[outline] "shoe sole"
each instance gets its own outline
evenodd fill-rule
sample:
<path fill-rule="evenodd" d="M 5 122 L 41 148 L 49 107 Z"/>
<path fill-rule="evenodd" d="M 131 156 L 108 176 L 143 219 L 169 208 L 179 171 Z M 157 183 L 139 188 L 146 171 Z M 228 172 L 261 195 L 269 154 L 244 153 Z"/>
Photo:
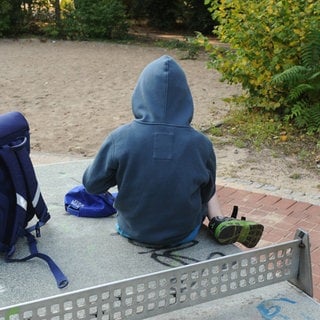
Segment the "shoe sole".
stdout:
<path fill-rule="evenodd" d="M 263 225 L 253 222 L 247 221 L 231 220 L 223 222 L 219 225 L 215 231 L 215 237 L 217 241 L 221 244 L 230 244 L 238 242 L 249 248 L 255 247 L 261 238 L 264 229 Z"/>

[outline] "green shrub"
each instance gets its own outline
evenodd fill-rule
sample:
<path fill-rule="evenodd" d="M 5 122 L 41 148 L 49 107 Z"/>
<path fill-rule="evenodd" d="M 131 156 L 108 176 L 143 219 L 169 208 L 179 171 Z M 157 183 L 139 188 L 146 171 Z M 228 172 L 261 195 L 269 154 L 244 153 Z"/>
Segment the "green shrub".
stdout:
<path fill-rule="evenodd" d="M 211 34 L 212 30 L 218 23 L 214 20 L 213 20 L 207 6 L 205 5 L 203 0 L 183 0 L 184 6 L 182 9 L 182 21 L 183 27 L 186 31 L 191 32 L 197 31 L 207 35 Z"/>
<path fill-rule="evenodd" d="M 1 37 L 7 34 L 7 33 L 10 29 L 10 14 L 11 6 L 9 0 L 0 0 L 0 37 Z"/>
<path fill-rule="evenodd" d="M 111 39 L 118 38 L 122 38 L 127 35 L 128 25 L 124 6 L 120 0 L 75 0 L 75 15 L 73 18 L 77 19 L 83 37 L 88 38 L 107 38 Z"/>
<path fill-rule="evenodd" d="M 301 48 L 301 64 L 292 67 L 273 77 L 272 82 L 285 97 L 284 105 L 288 111 L 286 118 L 289 119 L 294 119 L 298 127 L 307 128 L 309 132 L 320 132 L 320 104 L 319 100 L 320 94 L 320 30 L 315 30 L 306 36 L 306 41 Z"/>
<path fill-rule="evenodd" d="M 82 27 L 77 16 L 73 0 L 62 0 L 60 4 L 61 16 L 59 27 L 55 24 L 49 25 L 46 29 L 47 34 L 52 37 L 59 37 L 70 40 L 81 40 L 85 38 L 84 33 L 83 35 Z"/>
<path fill-rule="evenodd" d="M 178 16 L 182 13 L 182 6 L 181 1 L 163 0 L 145 0 L 144 3 L 146 15 L 148 22 L 150 26 L 162 30 L 171 30 L 176 28 Z"/>
<path fill-rule="evenodd" d="M 23 34 L 36 34 L 38 35 L 43 33 L 41 29 L 42 25 L 46 23 L 54 18 L 53 8 L 52 3 L 48 0 L 30 0 L 26 1 L 18 0 L 0 0 L 0 36 L 13 36 L 17 37 Z"/>
<path fill-rule="evenodd" d="M 204 34 L 210 34 L 215 24 L 211 17 L 210 13 L 205 5 L 203 0 L 123 0 L 130 18 L 143 23 L 150 27 L 161 30 L 170 31 L 182 30 L 188 32 L 200 31 Z"/>
<path fill-rule="evenodd" d="M 17 36 L 23 32 L 26 22 L 25 23 L 26 14 L 22 8 L 22 0 L 0 0 L 0 36 Z"/>
<path fill-rule="evenodd" d="M 210 67 L 216 68 L 222 75 L 222 80 L 234 84 L 241 84 L 245 92 L 241 101 L 252 107 L 261 107 L 267 109 L 281 109 L 287 97 L 275 89 L 271 81 L 273 76 L 299 63 L 299 58 L 301 54 L 301 45 L 309 31 L 320 27 L 320 2 L 316 0 L 262 0 L 258 1 L 246 0 L 204 0 L 209 5 L 214 19 L 218 20 L 219 26 L 214 30 L 220 41 L 226 44 L 225 46 L 216 46 L 210 45 L 206 38 L 200 36 L 199 40 L 203 41 L 210 54 Z"/>

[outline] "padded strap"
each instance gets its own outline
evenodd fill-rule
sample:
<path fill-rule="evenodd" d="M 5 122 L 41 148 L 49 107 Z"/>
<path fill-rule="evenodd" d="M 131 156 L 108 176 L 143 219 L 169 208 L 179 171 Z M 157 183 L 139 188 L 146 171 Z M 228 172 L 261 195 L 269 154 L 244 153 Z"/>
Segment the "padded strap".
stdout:
<path fill-rule="evenodd" d="M 49 216 L 48 210 L 41 193 L 39 185 L 37 181 L 36 176 L 33 165 L 30 158 L 29 153 L 25 145 L 21 145 L 17 146 L 12 146 L 11 149 L 15 153 L 20 165 L 20 169 L 22 172 L 24 177 L 28 199 L 34 209 L 39 220 L 44 224 L 50 219 L 50 214 Z"/>
<path fill-rule="evenodd" d="M 39 258 L 45 261 L 48 265 L 52 273 L 55 278 L 58 288 L 63 288 L 67 286 L 68 284 L 68 279 L 54 261 L 47 255 L 38 252 L 36 240 L 34 236 L 30 233 L 26 231 L 25 235 L 28 241 L 30 253 L 31 254 L 27 256 L 22 258 L 10 258 L 7 254 L 6 259 L 6 261 L 11 263 L 16 262 L 20 262 L 27 261 L 33 258 Z"/>
<path fill-rule="evenodd" d="M 26 189 L 25 180 L 21 171 L 19 163 L 14 152 L 13 153 L 8 145 L 4 147 L 0 148 L 0 155 L 8 170 L 16 193 L 16 212 L 15 214 L 16 218 L 12 232 L 13 237 L 10 240 L 9 247 L 15 244 L 19 235 L 23 235 L 22 233 L 27 221 L 27 196 Z"/>

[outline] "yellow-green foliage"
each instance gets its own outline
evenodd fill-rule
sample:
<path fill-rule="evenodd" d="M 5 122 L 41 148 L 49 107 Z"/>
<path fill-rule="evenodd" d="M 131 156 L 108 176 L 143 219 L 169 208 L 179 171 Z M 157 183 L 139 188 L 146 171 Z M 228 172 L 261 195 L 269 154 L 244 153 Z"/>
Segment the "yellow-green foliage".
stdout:
<path fill-rule="evenodd" d="M 301 45 L 310 29 L 320 29 L 320 0 L 205 0 L 205 4 L 209 5 L 214 18 L 220 22 L 215 32 L 221 42 L 229 45 L 225 47 L 210 46 L 205 42 L 210 53 L 211 59 L 210 65 L 220 71 L 224 80 L 233 83 L 241 83 L 247 94 L 246 101 L 255 102 L 257 106 L 272 109 L 280 107 L 284 97 L 274 89 L 271 80 L 274 75 L 280 73 L 294 65 L 299 64 Z"/>

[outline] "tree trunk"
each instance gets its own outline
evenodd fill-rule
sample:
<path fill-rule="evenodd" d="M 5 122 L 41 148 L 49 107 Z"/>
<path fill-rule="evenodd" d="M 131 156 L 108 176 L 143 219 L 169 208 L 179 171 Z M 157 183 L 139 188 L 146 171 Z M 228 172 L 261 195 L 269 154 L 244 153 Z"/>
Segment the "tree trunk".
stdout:
<path fill-rule="evenodd" d="M 60 0 L 55 0 L 55 4 L 54 2 L 55 8 L 55 20 L 57 28 L 60 29 L 61 23 L 61 15 L 60 4 Z"/>

